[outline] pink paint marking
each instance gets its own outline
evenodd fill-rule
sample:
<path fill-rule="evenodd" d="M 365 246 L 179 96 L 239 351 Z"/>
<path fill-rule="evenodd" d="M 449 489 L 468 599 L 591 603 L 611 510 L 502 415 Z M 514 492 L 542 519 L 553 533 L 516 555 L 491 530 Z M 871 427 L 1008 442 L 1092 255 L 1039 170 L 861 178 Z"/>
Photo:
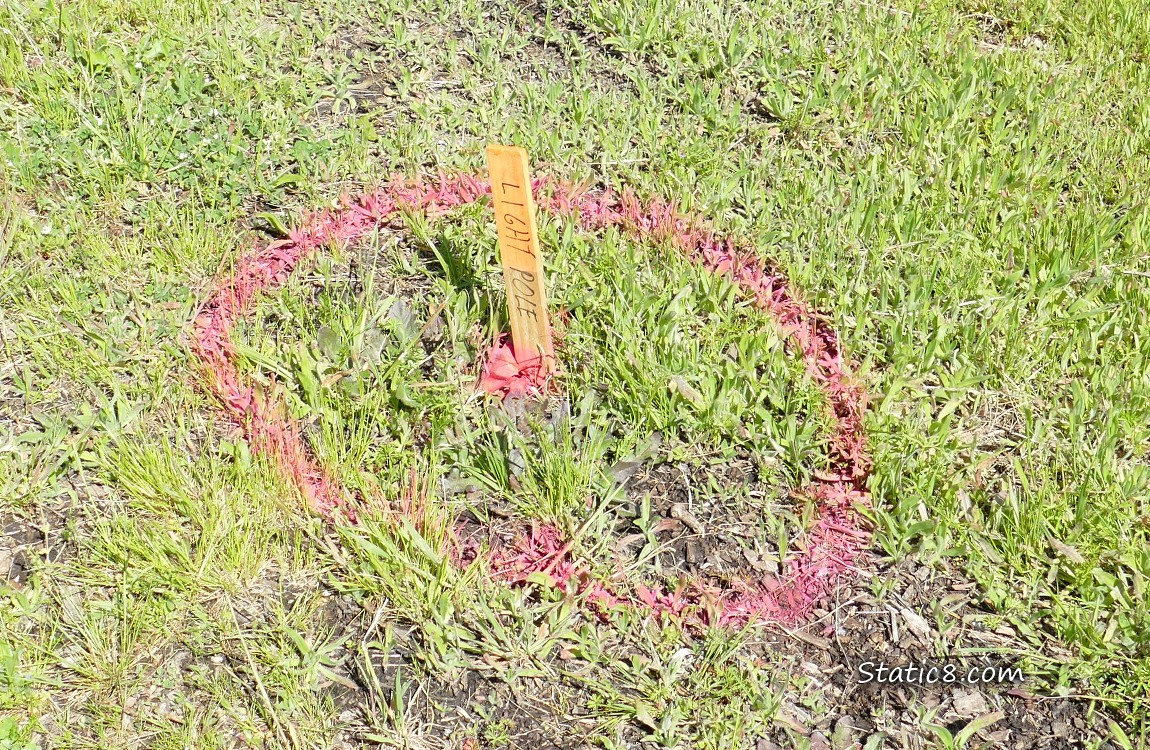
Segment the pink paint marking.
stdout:
<path fill-rule="evenodd" d="M 732 239 L 718 237 L 698 219 L 680 215 L 672 205 L 658 200 L 643 204 L 630 191 L 617 196 L 609 192 L 574 194 L 568 186 L 560 185 L 539 205 L 574 219 L 586 229 L 622 228 L 641 241 L 667 242 L 713 273 L 729 275 L 763 309 L 769 311 L 801 352 L 807 370 L 826 392 L 833 416 L 830 440 L 833 474 L 817 478 L 805 492 L 815 501 L 818 515 L 808 534 L 806 551 L 790 559 L 786 576 L 742 583 L 719 595 L 719 624 L 735 626 L 757 618 L 796 623 L 806 618 L 819 602 L 825 599 L 842 575 L 853 569 L 855 560 L 870 541 L 855 507 L 870 505 L 864 481 L 870 466 L 863 423 L 866 403 L 865 390 L 848 375 L 834 329 L 795 294 L 785 276 L 752 253 L 739 248 Z M 692 602 L 702 603 L 715 594 L 704 584 L 694 584 L 681 596 Z M 675 611 L 657 598 L 647 605 L 654 610 Z"/>
<path fill-rule="evenodd" d="M 530 394 L 540 394 L 548 387 L 549 379 L 543 375 L 540 358 L 537 356 L 525 362 L 519 362 L 512 343 L 501 340 L 489 349 L 478 386 L 480 390 L 496 395 L 521 397 Z"/>
<path fill-rule="evenodd" d="M 491 574 L 514 585 L 541 577 L 557 586 L 572 582 L 601 613 L 622 605 L 723 626 L 738 626 L 757 619 L 801 623 L 849 571 L 870 541 L 857 510 L 871 502 L 864 483 L 870 464 L 863 424 L 866 400 L 864 388 L 850 380 L 834 329 L 796 295 L 783 274 L 730 240 L 718 237 L 701 220 L 680 215 L 672 205 L 658 200 L 643 204 L 632 193 L 576 193 L 565 184 L 539 180 L 536 186 L 540 207 L 573 220 L 589 232 L 615 226 L 644 242 L 667 242 L 713 273 L 729 275 L 761 308 L 770 312 L 801 354 L 807 370 L 826 392 L 834 420 L 830 437 L 832 473 L 817 476 L 805 492 L 816 504 L 817 516 L 806 537 L 805 549 L 788 560 L 786 575 L 738 582 L 726 590 L 708 581 L 690 582 L 672 592 L 635 585 L 633 597 L 612 589 L 589 575 L 555 528 L 534 525 L 512 545 L 492 552 Z M 394 180 L 381 191 L 341 200 L 339 208 L 307 214 L 288 237 L 242 258 L 232 276 L 222 281 L 195 322 L 195 351 L 208 373 L 211 386 L 255 449 L 273 458 L 315 511 L 328 519 L 355 522 L 356 513 L 345 490 L 309 454 L 296 426 L 262 395 L 241 382 L 230 337 L 235 322 L 248 312 L 257 293 L 283 283 L 300 262 L 320 247 L 355 242 L 389 221 L 400 208 L 437 216 L 489 194 L 489 186 L 479 178 L 463 175 L 429 184 Z M 492 393 L 516 393 L 540 386 L 530 372 L 524 372 L 508 349 L 497 344 L 487 356 L 480 387 Z"/>
<path fill-rule="evenodd" d="M 230 338 L 235 323 L 249 311 L 256 294 L 284 283 L 298 264 L 321 247 L 355 242 L 388 221 L 400 207 L 435 215 L 474 201 L 490 189 L 480 180 L 465 175 L 453 178 L 441 177 L 437 185 L 413 184 L 395 179 L 386 189 L 354 198 L 343 198 L 339 208 L 306 214 L 286 240 L 276 241 L 241 258 L 233 275 L 218 282 L 215 291 L 195 321 L 193 347 L 209 377 L 209 383 L 231 417 L 243 428 L 247 440 L 257 451 L 270 456 L 305 497 L 311 509 L 330 520 L 341 516 L 353 522 L 356 514 L 340 484 L 310 457 L 297 427 L 252 387 L 242 383 L 236 364 L 236 354 Z"/>

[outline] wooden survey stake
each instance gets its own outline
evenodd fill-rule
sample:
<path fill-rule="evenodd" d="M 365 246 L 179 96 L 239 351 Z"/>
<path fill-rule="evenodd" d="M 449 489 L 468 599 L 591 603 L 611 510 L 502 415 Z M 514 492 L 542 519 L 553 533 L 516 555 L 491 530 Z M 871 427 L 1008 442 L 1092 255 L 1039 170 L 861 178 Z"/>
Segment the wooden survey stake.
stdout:
<path fill-rule="evenodd" d="M 524 148 L 492 145 L 486 149 L 498 235 L 498 243 L 507 290 L 508 308 L 516 359 L 522 364 L 539 364 L 543 375 L 554 372 L 555 360 L 544 285 L 544 271 L 535 216 L 535 206 L 532 194 L 527 154 Z"/>

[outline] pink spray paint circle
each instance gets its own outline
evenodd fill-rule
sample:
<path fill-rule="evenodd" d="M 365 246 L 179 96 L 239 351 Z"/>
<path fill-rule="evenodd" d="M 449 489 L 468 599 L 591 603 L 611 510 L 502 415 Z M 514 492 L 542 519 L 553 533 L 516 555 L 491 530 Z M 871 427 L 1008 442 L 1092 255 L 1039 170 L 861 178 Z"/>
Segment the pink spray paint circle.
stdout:
<path fill-rule="evenodd" d="M 538 207 L 593 233 L 615 227 L 640 242 L 668 244 L 711 273 L 730 277 L 744 294 L 773 316 L 788 343 L 801 355 L 807 373 L 825 392 L 831 413 L 830 470 L 815 475 L 802 491 L 814 502 L 815 515 L 803 550 L 787 559 L 783 574 L 736 581 L 723 587 L 702 579 L 671 591 L 637 585 L 623 592 L 593 579 L 556 528 L 534 524 L 509 546 L 495 550 L 489 558 L 491 575 L 513 585 L 543 578 L 558 586 L 574 582 L 592 606 L 604 611 L 620 605 L 706 624 L 735 627 L 760 619 L 799 625 L 851 573 L 870 540 L 860 511 L 870 506 L 870 496 L 865 483 L 871 464 L 863 425 L 866 391 L 849 375 L 834 327 L 802 300 L 782 273 L 730 238 L 719 237 L 701 218 L 683 215 L 665 200 L 641 201 L 631 192 L 575 191 L 565 183 L 544 179 L 535 184 Z M 283 284 L 302 260 L 323 247 L 360 240 L 404 210 L 436 217 L 490 194 L 490 187 L 483 178 L 461 175 L 428 182 L 396 179 L 378 191 L 342 198 L 338 207 L 305 214 L 287 236 L 242 256 L 232 274 L 219 280 L 194 323 L 193 349 L 208 377 L 208 383 L 230 418 L 240 426 L 253 449 L 271 457 L 316 513 L 333 522 L 356 523 L 357 510 L 337 478 L 328 475 L 309 452 L 298 427 L 240 376 L 231 329 L 252 309 L 257 294 Z M 537 384 L 529 372 L 518 373 L 506 351 L 497 348 L 489 353 L 481 382 L 488 391 L 520 390 Z"/>

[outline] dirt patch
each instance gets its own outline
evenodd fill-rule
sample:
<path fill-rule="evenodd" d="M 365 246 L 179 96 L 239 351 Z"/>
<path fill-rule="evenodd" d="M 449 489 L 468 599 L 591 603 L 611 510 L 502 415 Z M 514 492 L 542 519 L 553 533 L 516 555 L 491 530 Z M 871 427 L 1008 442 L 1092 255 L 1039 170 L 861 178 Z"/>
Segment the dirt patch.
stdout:
<path fill-rule="evenodd" d="M 532 0 L 512 3 L 516 7 L 521 8 L 526 15 L 533 19 L 537 28 L 545 28 L 549 25 L 562 33 L 557 35 L 559 59 L 563 62 L 555 69 L 561 69 L 577 57 L 577 46 L 571 42 L 577 38 L 593 56 L 591 70 L 595 79 L 611 88 L 624 90 L 632 94 L 638 94 L 638 88 L 633 80 L 618 72 L 619 63 L 630 62 L 621 54 L 604 43 L 601 37 L 571 18 L 569 14 L 561 10 L 543 7 Z M 666 76 L 654 60 L 644 56 L 638 64 L 649 79 L 654 80 Z M 546 53 L 551 50 L 545 38 L 539 36 L 532 39 L 533 44 Z"/>
<path fill-rule="evenodd" d="M 650 504 L 650 528 L 659 545 L 649 562 L 654 573 L 666 583 L 684 575 L 717 579 L 723 582 L 752 579 L 781 572 L 779 545 L 768 538 L 767 529 L 784 508 L 784 497 L 779 488 L 762 480 L 758 463 L 748 451 L 742 451 L 721 466 L 693 466 L 665 463 L 635 467 L 620 467 L 616 473 L 637 469 L 626 482 L 628 502 L 623 512 L 639 517 L 645 502 Z M 645 533 L 636 530 L 638 518 L 621 518 L 617 528 L 620 537 L 616 547 L 625 558 L 637 562 L 647 538 Z"/>
<path fill-rule="evenodd" d="M 353 676 L 360 689 L 356 694 L 347 693 L 341 717 L 350 720 L 344 734 L 346 741 L 361 742 L 382 731 L 380 717 L 388 717 L 390 731 L 418 746 L 452 748 L 531 748 L 539 750 L 570 750 L 587 747 L 597 723 L 585 708 L 589 698 L 581 688 L 556 673 L 545 677 L 523 677 L 511 680 L 502 679 L 494 669 L 467 668 L 451 679 L 427 675 L 413 655 L 421 652 L 419 628 L 394 631 L 395 639 L 386 651 L 376 647 L 354 663 Z"/>
<path fill-rule="evenodd" d="M 75 556 L 78 550 L 77 545 L 87 534 L 84 530 L 95 516 L 110 514 L 115 503 L 114 494 L 106 485 L 82 479 L 74 472 L 58 480 L 59 487 L 54 497 L 24 509 L 9 508 L 0 513 L 0 578 L 21 588 L 43 564 L 61 563 Z"/>
<path fill-rule="evenodd" d="M 929 564 L 910 558 L 892 564 L 872 554 L 865 557 L 857 578 L 839 589 L 834 600 L 816 611 L 812 624 L 796 631 L 766 624 L 744 648 L 763 668 L 789 682 L 771 733 L 755 740 L 756 750 L 778 750 L 806 743 L 814 750 L 930 747 L 966 729 L 973 737 L 971 746 L 1017 750 L 1109 747 L 1109 719 L 1099 705 L 1075 696 L 1090 694 L 1089 685 L 1074 685 L 1058 694 L 1051 691 L 1052 670 L 1073 660 L 1073 652 L 1048 638 L 1028 637 L 987 605 L 976 585 L 948 563 Z M 714 467 L 683 467 L 672 464 L 645 465 L 635 469 L 626 493 L 632 507 L 648 494 L 660 549 L 647 563 L 666 581 L 685 574 L 724 578 L 763 576 L 753 552 L 761 546 L 777 554 L 778 547 L 765 542 L 755 523 L 787 501 L 764 487 L 765 503 L 715 502 L 713 508 L 701 503 L 696 488 L 707 486 L 743 496 L 762 484 L 752 460 L 740 456 L 716 472 Z M 496 520 L 500 531 L 482 528 L 476 519 L 463 524 L 479 537 L 509 540 L 516 525 Z M 690 502 L 703 533 L 694 531 L 671 510 Z M 626 723 L 620 736 L 639 743 L 642 728 Z M 617 532 L 626 551 L 627 533 Z"/>
<path fill-rule="evenodd" d="M 616 67 L 624 63 L 633 66 L 636 75 L 641 75 L 650 83 L 666 82 L 668 91 L 681 90 L 684 83 L 706 80 L 720 92 L 724 107 L 738 104 L 743 112 L 755 123 L 769 126 L 780 121 L 764 104 L 758 92 L 758 85 L 737 75 L 723 77 L 718 69 L 678 73 L 661 62 L 658 55 L 651 52 L 625 54 L 611 47 L 604 35 L 565 10 L 552 11 L 542 7 L 533 0 L 520 0 L 517 4 L 534 17 L 538 26 L 550 25 L 563 33 L 559 36 L 562 52 L 569 57 L 575 48 L 571 41 L 577 39 L 599 62 L 595 69 L 595 78 L 610 82 L 614 88 L 637 94 L 639 89 L 633 81 L 619 74 L 607 61 Z M 666 103 L 673 109 L 683 109 L 682 101 L 668 94 Z M 777 131 L 770 134 L 777 136 Z"/>
<path fill-rule="evenodd" d="M 985 52 L 996 53 L 1004 51 L 1019 52 L 1025 50 L 1041 51 L 1048 46 L 1048 41 L 1040 34 L 1024 34 L 1014 19 L 1007 17 L 1000 18 L 989 13 L 974 12 L 967 15 L 974 27 L 978 47 Z"/>
<path fill-rule="evenodd" d="M 805 688 L 781 709 L 778 729 L 758 750 L 790 747 L 797 735 L 807 739 L 812 748 L 851 747 L 853 742 L 879 741 L 876 747 L 920 747 L 940 739 L 939 727 L 953 735 L 977 720 L 988 724 L 974 735 L 989 747 L 1015 749 L 1113 747 L 1108 743 L 1094 745 L 1110 736 L 1105 716 L 1093 710 L 1088 700 L 1049 696 L 1041 666 L 1065 664 L 1072 652 L 1046 639 L 1040 644 L 1026 638 L 985 606 L 975 586 L 947 564 L 931 566 L 909 559 L 891 565 L 872 558 L 873 567 L 840 591 L 834 604 L 817 613 L 818 619 L 805 630 L 766 632 L 754 646 L 765 661 L 801 676 Z M 912 665 L 937 667 L 936 682 L 902 671 L 899 681 L 878 682 L 876 674 L 880 664 L 892 669 Z M 947 668 L 953 668 L 954 682 L 944 683 Z M 993 679 L 983 681 L 987 667 L 994 670 Z M 974 669 L 978 681 L 966 681 Z"/>

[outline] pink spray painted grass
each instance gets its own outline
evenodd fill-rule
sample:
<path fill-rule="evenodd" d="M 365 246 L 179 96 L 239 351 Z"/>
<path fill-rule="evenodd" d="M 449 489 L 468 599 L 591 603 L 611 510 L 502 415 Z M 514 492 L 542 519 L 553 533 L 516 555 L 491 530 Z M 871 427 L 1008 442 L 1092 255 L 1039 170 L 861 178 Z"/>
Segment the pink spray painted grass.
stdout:
<path fill-rule="evenodd" d="M 864 481 L 870 466 L 863 423 L 866 401 L 864 388 L 849 378 L 834 330 L 794 293 L 785 277 L 752 253 L 742 249 L 730 238 L 720 238 L 700 220 L 680 215 L 672 204 L 656 200 L 645 204 L 628 191 L 623 194 L 576 192 L 561 184 L 539 203 L 559 215 L 571 217 L 581 226 L 592 231 L 617 226 L 641 241 L 669 243 L 712 273 L 729 275 L 758 306 L 774 315 L 785 335 L 800 349 L 807 371 L 825 391 L 834 417 L 830 439 L 832 472 L 817 476 L 805 492 L 815 503 L 818 516 L 807 533 L 805 550 L 790 559 L 783 577 L 741 582 L 719 595 L 719 624 L 737 626 L 758 618 L 793 623 L 801 622 L 829 594 L 839 579 L 853 568 L 858 555 L 869 544 L 869 536 L 860 527 L 858 508 L 870 504 Z M 701 604 L 715 594 L 703 583 L 696 583 L 679 597 Z M 651 608 L 666 611 L 666 605 Z"/>
<path fill-rule="evenodd" d="M 802 622 L 854 565 L 857 556 L 870 543 L 857 509 L 870 504 L 864 481 L 871 464 L 862 427 L 866 392 L 848 376 L 835 331 L 794 293 L 784 276 L 731 240 L 718 237 L 701 221 L 680 215 L 671 204 L 659 201 L 643 203 L 630 193 L 577 192 L 565 184 L 540 181 L 536 185 L 539 207 L 570 219 L 589 232 L 616 226 L 641 241 L 670 244 L 712 273 L 729 275 L 758 305 L 776 318 L 785 336 L 799 349 L 809 374 L 825 389 L 832 412 L 831 472 L 817 475 L 804 493 L 814 502 L 817 514 L 800 553 L 790 557 L 784 576 L 742 581 L 724 590 L 706 581 L 688 582 L 671 592 L 638 585 L 615 589 L 592 577 L 556 528 L 535 524 L 510 545 L 489 555 L 491 575 L 513 584 L 542 579 L 559 586 L 573 583 L 601 613 L 617 606 L 635 606 L 656 614 L 727 626 L 738 626 L 761 618 L 792 624 Z M 328 519 L 355 522 L 356 511 L 346 490 L 309 455 L 298 430 L 270 400 L 241 382 L 230 337 L 232 327 L 250 308 L 257 293 L 283 283 L 298 264 L 320 247 L 353 242 L 391 220 L 400 208 L 437 216 L 489 194 L 489 186 L 479 178 L 464 175 L 428 183 L 395 180 L 380 191 L 341 200 L 339 207 L 306 215 L 288 237 L 243 257 L 232 276 L 221 282 L 195 323 L 195 350 L 209 375 L 209 383 L 255 449 L 272 457 L 316 512 Z M 499 342 L 488 352 L 479 384 L 484 391 L 506 395 L 541 388 L 538 374 L 522 367 L 510 347 Z"/>
<path fill-rule="evenodd" d="M 543 393 L 551 381 L 543 373 L 540 357 L 536 357 L 527 361 L 520 361 L 516 354 L 513 344 L 504 337 L 489 349 L 479 383 L 479 389 L 494 395 L 518 397 Z"/>
<path fill-rule="evenodd" d="M 385 189 L 340 201 L 340 207 L 306 214 L 285 240 L 279 240 L 242 257 L 231 276 L 217 281 L 216 288 L 194 323 L 193 347 L 207 374 L 210 385 L 230 416 L 239 424 L 253 448 L 271 457 L 306 499 L 311 509 L 326 518 L 355 521 L 355 511 L 339 481 L 333 478 L 309 456 L 297 426 L 285 418 L 279 408 L 256 389 L 241 382 L 230 334 L 236 322 L 248 312 L 257 294 L 284 283 L 298 264 L 321 247 L 355 242 L 383 224 L 400 208 L 436 215 L 471 202 L 489 190 L 483 182 L 465 175 L 429 185 L 395 180 Z"/>

